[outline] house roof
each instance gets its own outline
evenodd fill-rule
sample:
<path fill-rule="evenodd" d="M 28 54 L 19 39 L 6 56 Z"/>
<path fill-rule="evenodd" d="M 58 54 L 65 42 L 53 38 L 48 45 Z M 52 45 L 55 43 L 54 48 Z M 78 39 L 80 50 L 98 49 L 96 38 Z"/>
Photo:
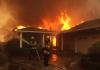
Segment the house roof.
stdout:
<path fill-rule="evenodd" d="M 61 33 L 63 33 L 72 32 L 84 30 L 91 29 L 96 29 L 100 30 L 100 19 L 93 19 L 95 20 L 87 21 L 81 24 L 76 26 L 76 27 L 71 28 L 70 30 L 66 30 Z"/>
<path fill-rule="evenodd" d="M 17 32 L 27 32 L 40 33 L 52 33 L 54 32 L 44 29 L 38 29 L 38 28 L 26 27 L 28 28 L 18 29 Z"/>

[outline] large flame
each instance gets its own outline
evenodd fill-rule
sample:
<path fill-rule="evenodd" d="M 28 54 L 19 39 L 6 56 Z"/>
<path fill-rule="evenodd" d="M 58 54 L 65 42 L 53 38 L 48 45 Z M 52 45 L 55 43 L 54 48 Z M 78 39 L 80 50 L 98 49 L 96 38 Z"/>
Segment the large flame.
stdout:
<path fill-rule="evenodd" d="M 63 32 L 63 30 L 67 30 L 71 28 L 71 25 L 70 27 L 69 22 L 71 21 L 71 17 L 70 19 L 65 13 L 62 13 L 59 20 L 63 25 L 61 29 Z"/>
<path fill-rule="evenodd" d="M 60 15 L 59 15 L 55 18 L 56 19 L 52 21 L 50 18 L 42 18 L 43 23 L 42 27 L 46 29 L 58 32 L 70 29 L 71 27 L 70 23 L 71 19 L 68 15 L 67 17 L 67 14 L 65 12 L 61 12 Z M 53 36 L 52 41 L 53 46 L 56 46 L 56 36 Z"/>
<path fill-rule="evenodd" d="M 58 15 L 55 19 L 55 21 L 53 18 L 53 20 L 49 18 L 42 18 L 43 23 L 42 27 L 49 30 L 58 31 L 58 32 L 61 31 L 70 29 L 71 27 L 70 23 L 71 19 L 68 15 L 67 17 L 67 14 L 65 12 L 61 12 L 60 15 Z"/>

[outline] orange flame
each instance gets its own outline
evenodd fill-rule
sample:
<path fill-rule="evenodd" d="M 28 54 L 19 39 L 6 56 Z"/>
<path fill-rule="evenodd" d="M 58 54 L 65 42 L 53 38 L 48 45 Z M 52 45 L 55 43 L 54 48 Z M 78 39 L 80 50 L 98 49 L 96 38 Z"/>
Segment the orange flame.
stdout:
<path fill-rule="evenodd" d="M 22 29 L 27 27 L 20 25 L 16 27 L 18 28 L 16 29 Z"/>
<path fill-rule="evenodd" d="M 42 20 L 43 24 L 42 27 L 46 29 L 56 31 L 60 31 L 67 30 L 71 28 L 70 24 L 71 18 L 68 16 L 67 15 L 65 12 L 61 12 L 60 16 L 58 16 L 55 18 L 56 19 L 52 21 L 50 18 L 43 18 Z"/>
<path fill-rule="evenodd" d="M 43 29 L 40 25 L 38 28 L 39 29 Z"/>
<path fill-rule="evenodd" d="M 69 22 L 72 20 L 64 13 L 62 13 L 60 19 L 59 20 L 63 25 L 61 29 L 63 32 L 63 30 L 67 30 L 71 28 L 71 25 L 70 27 Z"/>
<path fill-rule="evenodd" d="M 53 36 L 52 41 L 54 48 L 56 45 L 56 36 Z"/>
<path fill-rule="evenodd" d="M 42 18 L 43 25 L 42 26 L 43 28 L 54 31 L 59 32 L 65 30 L 67 30 L 71 28 L 70 24 L 71 18 L 68 16 L 67 15 L 65 12 L 61 12 L 61 14 L 56 17 L 55 20 L 51 21 L 53 20 L 49 18 Z M 55 47 L 56 45 L 56 36 L 53 36 L 52 41 L 53 46 Z"/>
<path fill-rule="evenodd" d="M 51 20 L 46 18 L 45 20 L 43 17 L 42 21 L 43 23 L 42 27 L 45 29 L 49 30 L 53 30 L 54 32 L 54 22 L 50 21 Z"/>

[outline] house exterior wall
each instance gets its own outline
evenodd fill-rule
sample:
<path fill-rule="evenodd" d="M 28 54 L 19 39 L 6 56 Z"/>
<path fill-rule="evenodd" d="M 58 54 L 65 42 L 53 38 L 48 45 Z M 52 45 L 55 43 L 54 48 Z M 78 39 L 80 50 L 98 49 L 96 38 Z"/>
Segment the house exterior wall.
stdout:
<path fill-rule="evenodd" d="M 60 45 L 62 48 L 63 46 L 63 48 L 62 52 L 67 56 L 73 56 L 75 52 L 74 43 L 74 39 L 73 35 L 69 35 L 71 34 L 67 35 L 69 34 L 63 34 L 61 38 L 60 36 L 61 39 L 63 37 L 62 41 L 63 39 L 63 43 L 61 40 L 60 44 L 61 43 L 64 45 Z"/>
<path fill-rule="evenodd" d="M 71 52 L 75 53 L 79 53 L 86 54 L 88 53 L 88 50 L 91 46 L 92 48 L 92 45 L 99 41 L 100 41 L 100 32 L 98 31 L 88 30 L 90 31 L 84 30 L 86 31 L 75 32 L 71 33 L 67 33 L 63 34 L 63 51 L 65 51 L 69 53 Z"/>

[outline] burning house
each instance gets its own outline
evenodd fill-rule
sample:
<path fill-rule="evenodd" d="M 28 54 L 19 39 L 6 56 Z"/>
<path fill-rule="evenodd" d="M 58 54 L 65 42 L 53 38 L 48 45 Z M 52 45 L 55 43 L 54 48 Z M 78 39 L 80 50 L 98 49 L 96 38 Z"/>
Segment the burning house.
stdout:
<path fill-rule="evenodd" d="M 19 34 L 15 36 L 18 36 L 13 40 L 12 40 L 9 42 L 7 42 L 6 47 L 7 52 L 12 56 L 27 56 L 28 55 L 29 56 L 34 54 L 34 53 L 32 54 L 30 52 L 31 50 L 35 50 L 35 53 L 37 55 L 39 56 L 40 51 L 44 46 L 45 48 L 47 38 L 50 43 L 51 45 L 52 43 L 51 39 L 52 41 L 53 32 L 51 31 L 49 31 L 45 29 L 41 29 L 29 27 L 23 27 L 25 28 L 17 29 L 16 28 L 16 33 Z"/>
<path fill-rule="evenodd" d="M 61 36 L 60 41 L 61 41 L 60 44 L 61 48 L 63 51 L 67 51 L 68 54 L 72 54 L 77 53 L 87 54 L 89 52 L 89 48 L 90 48 L 95 44 L 99 42 L 100 42 L 100 19 L 96 19 L 94 20 L 93 20 L 85 22 L 84 23 L 72 28 L 72 29 L 64 31 L 60 34 L 60 38 Z M 100 48 L 100 45 L 99 46 Z"/>
<path fill-rule="evenodd" d="M 17 32 L 19 33 L 20 41 L 20 48 L 24 47 L 27 47 L 30 43 L 32 40 L 36 40 L 37 44 L 41 47 L 44 47 L 45 43 L 46 36 L 47 37 L 49 37 L 47 36 L 52 37 L 53 32 L 51 31 L 49 31 L 45 29 L 41 29 L 29 27 L 26 28 L 18 29 Z M 50 40 L 51 40 L 51 39 L 50 38 Z M 26 46 L 25 45 L 26 43 Z"/>

